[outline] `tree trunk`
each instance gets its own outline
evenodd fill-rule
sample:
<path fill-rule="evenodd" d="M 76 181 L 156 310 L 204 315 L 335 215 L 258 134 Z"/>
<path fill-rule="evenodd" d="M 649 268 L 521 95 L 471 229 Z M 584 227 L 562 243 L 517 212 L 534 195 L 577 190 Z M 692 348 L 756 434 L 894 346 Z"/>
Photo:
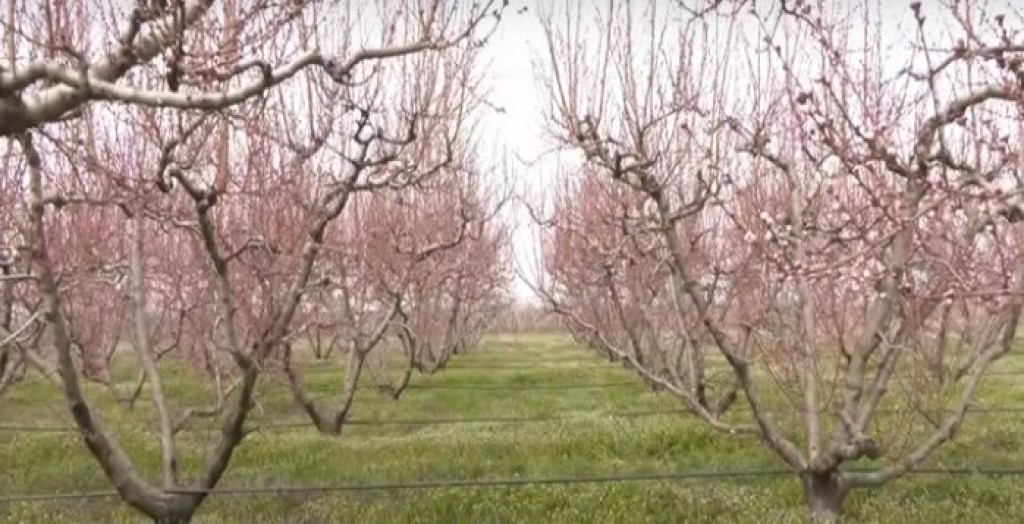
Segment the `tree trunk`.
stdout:
<path fill-rule="evenodd" d="M 166 515 L 168 516 L 157 517 L 153 519 L 154 524 L 189 524 L 192 518 L 191 515 Z"/>
<path fill-rule="evenodd" d="M 206 498 L 206 494 L 189 494 L 187 495 L 172 495 L 168 498 L 164 499 L 162 503 L 143 511 L 156 524 L 189 524 L 192 520 L 196 511 Z"/>
<path fill-rule="evenodd" d="M 319 328 L 313 328 L 313 333 L 307 333 L 307 338 L 309 345 L 312 349 L 316 360 L 323 360 L 324 358 L 322 351 L 322 345 L 321 334 Z"/>
<path fill-rule="evenodd" d="M 804 472 L 801 479 L 803 484 L 805 499 L 810 515 L 815 522 L 834 522 L 838 520 L 847 490 L 837 472 Z"/>

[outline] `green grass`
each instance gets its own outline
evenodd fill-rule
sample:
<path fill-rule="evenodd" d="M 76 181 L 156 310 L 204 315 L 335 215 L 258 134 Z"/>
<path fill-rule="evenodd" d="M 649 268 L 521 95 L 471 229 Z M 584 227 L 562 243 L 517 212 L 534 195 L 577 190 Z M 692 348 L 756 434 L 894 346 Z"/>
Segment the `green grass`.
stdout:
<path fill-rule="evenodd" d="M 221 487 L 417 482 L 426 480 L 598 476 L 717 469 L 777 468 L 781 464 L 752 438 L 718 435 L 687 414 L 613 418 L 606 413 L 679 408 L 671 396 L 649 393 L 629 370 L 604 362 L 560 336 L 491 337 L 477 353 L 456 357 L 445 372 L 417 378 L 399 402 L 390 402 L 367 386 L 358 393 L 354 417 L 360 420 L 389 420 L 518 417 L 568 415 L 572 420 L 430 425 L 352 425 L 338 438 L 324 437 L 309 428 L 265 428 L 251 435 L 237 452 Z M 797 481 L 789 476 L 740 480 L 706 480 L 246 495 L 215 495 L 204 504 L 195 522 L 223 523 L 276 522 L 538 523 L 701 522 L 802 522 L 804 513 Z M 1017 478 L 922 476 L 901 479 L 879 490 L 855 492 L 845 504 L 848 522 L 1024 522 L 1024 502 L 1017 496 Z M 73 433 L 0 433 L 0 495 L 109 490 L 106 479 Z M 971 414 L 962 434 L 927 462 L 931 466 L 1024 467 L 1024 414 Z M 145 522 L 116 499 L 0 504 L 0 522 Z M 146 421 L 153 415 L 146 401 L 128 413 L 98 389 L 89 389 L 106 421 L 143 472 L 153 476 L 158 467 L 158 447 Z M 21 384 L 0 402 L 0 424 L 68 425 L 68 415 L 51 385 L 37 380 Z M 268 382 L 261 387 L 260 406 L 252 424 L 303 420 L 282 386 Z M 167 363 L 166 386 L 177 404 L 198 405 L 208 401 L 209 391 L 185 371 Z M 990 405 L 1024 405 L 1024 376 L 993 377 L 981 400 Z M 183 470 L 195 473 L 215 434 L 200 428 L 180 437 Z M 306 382 L 326 402 L 337 398 L 341 379 L 338 365 L 311 364 Z M 556 390 L 550 386 L 621 383 L 633 382 L 625 387 Z M 126 366 L 114 375 L 128 388 L 134 375 Z M 1024 358 L 999 364 L 1001 369 L 1022 369 Z M 776 405 L 783 398 L 766 387 L 766 394 Z M 507 389 L 463 389 L 475 385 Z M 784 415 L 777 415 L 782 426 L 789 427 Z M 518 386 L 549 389 L 514 390 Z"/>

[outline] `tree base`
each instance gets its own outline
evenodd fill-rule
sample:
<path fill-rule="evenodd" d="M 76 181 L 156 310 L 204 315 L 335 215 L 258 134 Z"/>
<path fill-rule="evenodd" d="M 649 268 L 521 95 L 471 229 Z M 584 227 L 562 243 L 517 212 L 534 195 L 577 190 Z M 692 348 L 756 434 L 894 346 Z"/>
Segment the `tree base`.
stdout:
<path fill-rule="evenodd" d="M 801 475 L 806 505 L 814 522 L 836 522 L 840 517 L 844 498 L 847 492 L 838 473 L 834 472 L 806 472 Z"/>

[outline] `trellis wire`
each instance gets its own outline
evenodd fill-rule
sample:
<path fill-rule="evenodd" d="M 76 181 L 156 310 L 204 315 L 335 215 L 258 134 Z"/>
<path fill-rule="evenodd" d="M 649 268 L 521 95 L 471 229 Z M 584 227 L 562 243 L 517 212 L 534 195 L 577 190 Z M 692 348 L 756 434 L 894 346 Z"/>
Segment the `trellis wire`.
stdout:
<path fill-rule="evenodd" d="M 792 470 L 777 468 L 758 469 L 710 470 L 696 470 L 662 473 L 565 477 L 469 479 L 445 479 L 410 482 L 360 484 L 312 485 L 241 487 L 224 487 L 205 490 L 190 489 L 170 490 L 166 492 L 177 494 L 202 494 L 226 496 L 248 496 L 269 494 L 361 492 L 382 491 L 399 491 L 456 488 L 494 488 L 534 486 L 628 483 L 633 482 L 700 480 L 716 480 L 787 476 L 797 474 Z M 114 490 L 6 495 L 0 495 L 0 504 L 105 498 L 114 498 L 120 495 Z M 1024 468 L 1001 468 L 955 467 L 951 468 L 920 468 L 909 471 L 906 475 L 935 475 L 1009 477 L 1024 476 Z M 870 469 L 849 469 L 850 472 L 870 472 Z"/>
<path fill-rule="evenodd" d="M 668 408 L 664 409 L 625 411 L 582 411 L 569 415 L 562 414 L 511 416 L 507 417 L 485 417 L 419 418 L 382 420 L 378 419 L 354 419 L 344 422 L 348 426 L 434 426 L 468 424 L 513 424 L 555 422 L 570 422 L 589 421 L 597 419 L 639 418 L 669 415 L 690 415 L 689 411 L 682 408 Z M 0 425 L 0 432 L 31 433 L 70 433 L 77 432 L 78 428 L 70 426 L 16 425 Z M 264 430 L 287 429 L 315 429 L 310 421 L 305 419 L 297 421 L 283 421 L 263 423 L 254 426 L 254 429 Z M 969 413 L 979 413 L 1024 414 L 1024 406 L 980 407 L 968 407 Z M 797 413 L 801 411 L 792 409 L 769 409 L 764 411 L 768 413 Z M 880 414 L 891 414 L 907 412 L 906 410 L 888 409 L 883 408 L 876 411 Z M 206 431 L 220 431 L 219 427 L 200 427 L 193 430 Z"/>

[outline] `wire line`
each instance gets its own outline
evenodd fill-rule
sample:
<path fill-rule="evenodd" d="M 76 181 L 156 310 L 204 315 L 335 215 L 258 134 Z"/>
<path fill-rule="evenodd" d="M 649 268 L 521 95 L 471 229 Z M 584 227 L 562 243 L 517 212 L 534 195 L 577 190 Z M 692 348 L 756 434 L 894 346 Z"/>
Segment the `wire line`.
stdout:
<path fill-rule="evenodd" d="M 678 480 L 715 480 L 787 476 L 797 474 L 792 470 L 777 468 L 764 469 L 692 470 L 679 472 L 568 477 L 457 479 L 386 483 L 241 487 L 224 487 L 205 490 L 195 489 L 167 490 L 169 494 L 201 494 L 231 496 L 247 496 L 265 494 L 396 491 L 454 488 L 489 488 L 560 485 L 601 484 Z M 0 504 L 120 497 L 115 490 L 98 491 L 5 495 L 0 495 Z M 920 468 L 909 471 L 906 475 L 940 475 L 963 476 L 971 475 L 1001 477 L 1024 476 L 1024 468 L 953 467 L 949 468 Z M 864 468 L 843 470 L 849 472 L 870 472 L 874 470 Z"/>

